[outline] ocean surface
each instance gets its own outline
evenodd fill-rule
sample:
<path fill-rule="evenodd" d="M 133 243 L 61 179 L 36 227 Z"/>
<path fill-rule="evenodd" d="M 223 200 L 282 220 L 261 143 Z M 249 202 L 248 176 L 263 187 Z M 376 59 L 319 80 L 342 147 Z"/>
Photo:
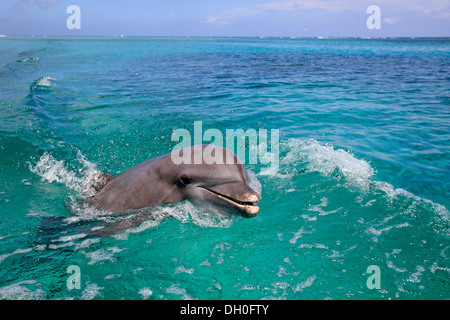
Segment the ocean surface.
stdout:
<path fill-rule="evenodd" d="M 450 299 L 450 40 L 426 39 L 303 39 L 246 38 L 91 38 L 0 37 L 0 299 Z M 246 163 L 250 183 L 261 195 L 259 216 L 249 219 L 200 207 L 187 201 L 143 210 L 153 216 L 140 224 L 107 236 L 96 236 L 94 232 L 115 224 L 124 225 L 141 212 L 111 215 L 88 205 L 82 200 L 94 192 L 90 184 L 100 170 L 116 175 L 146 159 L 170 152 L 178 142 L 170 139 L 175 129 L 194 130 L 194 121 L 202 121 L 203 130 L 217 129 L 225 135 L 227 129 L 264 130 L 279 129 L 279 170 L 266 172 L 266 163 Z"/>

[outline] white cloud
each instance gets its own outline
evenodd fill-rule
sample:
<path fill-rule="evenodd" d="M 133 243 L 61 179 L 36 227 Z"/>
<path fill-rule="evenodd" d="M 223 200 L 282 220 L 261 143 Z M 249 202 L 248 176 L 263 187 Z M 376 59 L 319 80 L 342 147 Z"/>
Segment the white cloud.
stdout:
<path fill-rule="evenodd" d="M 41 6 L 57 4 L 60 1 L 58 0 L 20 0 L 21 3 L 29 5 L 37 5 Z"/>
<path fill-rule="evenodd" d="M 275 11 L 282 12 L 289 12 L 313 9 L 319 9 L 334 12 L 342 12 L 348 10 L 360 10 L 365 13 L 366 6 L 359 0 L 285 0 L 283 1 L 276 1 L 252 5 L 250 6 L 236 7 L 224 12 L 220 15 L 223 19 L 216 16 L 210 16 L 207 18 L 202 20 L 203 23 L 221 25 L 230 24 L 239 19 L 270 14 Z"/>
<path fill-rule="evenodd" d="M 284 11 L 291 11 L 296 9 L 296 1 L 282 1 L 284 2 L 280 2 L 268 3 L 262 6 L 264 8 L 269 10 Z"/>
<path fill-rule="evenodd" d="M 209 17 L 202 19 L 201 22 L 205 24 L 225 25 L 228 24 L 228 21 L 227 21 L 215 16 L 209 16 Z"/>
<path fill-rule="evenodd" d="M 286 11 L 292 11 L 297 9 L 301 10 L 316 9 L 321 9 L 329 11 L 337 12 L 341 12 L 346 10 L 353 9 L 361 6 L 356 3 L 350 3 L 353 1 L 334 0 L 330 0 L 326 1 L 322 0 L 292 0 L 290 1 L 274 2 L 263 5 L 263 9 L 269 10 Z"/>
<path fill-rule="evenodd" d="M 355 11 L 360 11 L 364 12 L 367 7 L 372 4 L 376 4 L 380 6 L 382 10 L 387 7 L 403 12 L 408 11 L 420 11 L 424 13 L 433 13 L 445 11 L 449 10 L 449 4 L 448 0 L 427 0 L 426 2 L 422 0 L 378 0 L 372 1 L 368 0 L 364 1 L 358 0 L 284 0 L 280 1 L 275 1 L 244 7 L 235 8 L 228 12 L 229 16 L 239 17 L 254 16 L 264 14 L 273 11 L 287 11 L 302 10 L 319 9 L 334 12 L 341 12 L 350 10 Z"/>
<path fill-rule="evenodd" d="M 380 5 L 382 17 L 389 12 L 391 16 L 384 18 L 383 22 L 389 24 L 394 24 L 408 16 L 408 12 L 420 12 L 427 15 L 431 15 L 437 18 L 447 18 L 450 16 L 448 0 L 427 0 L 426 2 L 422 0 L 376 0 L 374 1 L 368 0 L 286 0 L 273 1 L 268 0 L 267 2 L 253 5 L 233 8 L 217 16 L 210 16 L 202 21 L 203 23 L 221 25 L 230 24 L 242 18 L 253 17 L 265 15 L 269 15 L 274 12 L 290 12 L 311 10 L 315 9 L 338 13 L 349 11 L 365 13 L 368 6 L 372 4 Z M 392 18 L 392 14 L 397 15 Z"/>
<path fill-rule="evenodd" d="M 392 18 L 388 17 L 385 18 L 381 21 L 384 23 L 391 24 L 395 24 L 396 22 L 396 20 Z"/>
<path fill-rule="evenodd" d="M 360 3 L 360 0 L 286 0 L 282 1 L 274 1 L 250 6 L 236 7 L 225 12 L 223 12 L 220 16 L 210 16 L 201 20 L 202 23 L 220 25 L 228 25 L 239 19 L 243 18 L 259 16 L 273 13 L 275 11 L 282 12 L 307 10 L 312 9 L 320 9 L 335 12 L 340 12 L 353 9 L 354 10 L 360 10 L 364 12 L 366 7 Z"/>

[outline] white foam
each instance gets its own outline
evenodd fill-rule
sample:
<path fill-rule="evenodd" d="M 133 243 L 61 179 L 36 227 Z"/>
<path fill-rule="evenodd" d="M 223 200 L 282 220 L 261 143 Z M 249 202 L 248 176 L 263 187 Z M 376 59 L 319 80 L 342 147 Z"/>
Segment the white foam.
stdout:
<path fill-rule="evenodd" d="M 375 172 L 368 162 L 358 158 L 351 153 L 342 149 L 337 149 L 330 145 L 324 145 L 313 139 L 306 140 L 296 139 L 291 139 L 287 141 L 287 145 L 290 150 L 281 162 L 284 164 L 295 163 L 300 160 L 306 163 L 307 170 L 311 172 L 319 172 L 325 175 L 329 175 L 340 174 L 350 183 L 363 188 L 367 188 Z"/>
<path fill-rule="evenodd" d="M 280 160 L 281 170 L 288 173 L 275 175 L 275 177 L 290 180 L 300 172 L 318 172 L 326 176 L 344 178 L 348 184 L 358 187 L 363 191 L 376 190 L 382 191 L 385 197 L 390 201 L 407 201 L 402 205 L 407 208 L 404 213 L 409 213 L 420 207 L 430 211 L 436 215 L 432 218 L 440 227 L 435 228 L 436 232 L 450 235 L 450 230 L 444 226 L 450 224 L 450 212 L 446 207 L 415 195 L 401 188 L 395 188 L 389 183 L 374 180 L 375 171 L 367 161 L 358 158 L 350 152 L 325 144 L 323 144 L 313 139 L 290 139 L 279 144 L 283 149 L 287 149 L 286 155 Z M 318 211 L 320 216 L 338 212 L 341 208 L 331 211 L 324 211 L 323 208 L 328 204 L 323 201 L 318 205 L 310 207 L 310 211 Z M 385 232 L 391 229 L 383 229 L 379 230 L 373 229 L 367 231 L 377 236 L 379 232 Z M 376 200 L 372 199 L 365 206 L 373 205 Z M 360 196 L 358 200 L 362 206 L 362 199 Z M 408 225 L 402 225 L 399 227 L 404 227 Z M 303 170 L 298 168 L 303 166 Z"/>
<path fill-rule="evenodd" d="M 181 295 L 181 299 L 184 300 L 192 300 L 194 299 L 192 296 L 188 295 L 186 289 L 180 287 L 176 284 L 172 284 L 171 286 L 166 289 L 166 292 L 170 294 Z"/>
<path fill-rule="evenodd" d="M 421 281 L 420 276 L 421 278 L 422 274 L 425 270 L 426 269 L 422 266 L 419 265 L 415 267 L 417 271 L 411 274 L 409 278 L 405 281 L 415 283 L 420 283 Z"/>
<path fill-rule="evenodd" d="M 100 238 L 96 238 L 92 239 L 87 239 L 76 245 L 74 249 L 76 251 L 83 248 L 88 248 L 90 245 L 101 242 L 100 241 Z"/>
<path fill-rule="evenodd" d="M 290 276 L 292 279 L 292 276 L 297 276 L 301 273 L 300 271 L 292 272 L 287 272 L 287 270 L 284 266 L 280 265 L 278 267 L 279 269 L 277 273 L 277 276 L 281 278 L 281 277 L 286 276 Z"/>
<path fill-rule="evenodd" d="M 94 195 L 95 193 L 94 184 L 101 178 L 101 171 L 93 164 L 85 159 L 83 155 L 78 151 L 77 159 L 82 168 L 77 172 L 68 168 L 64 161 L 56 160 L 52 155 L 47 152 L 43 154 L 35 165 L 29 164 L 29 169 L 34 173 L 51 183 L 55 181 L 66 185 L 66 187 L 75 191 L 81 195 L 87 197 Z"/>
<path fill-rule="evenodd" d="M 153 294 L 152 290 L 151 290 L 147 287 L 143 287 L 145 288 L 140 289 L 138 293 L 139 294 L 141 295 L 144 300 L 146 300 Z"/>
<path fill-rule="evenodd" d="M 400 268 L 396 266 L 395 266 L 393 262 L 389 260 L 386 260 L 386 265 L 387 263 L 388 268 L 390 268 L 399 273 L 403 273 L 408 271 L 407 270 L 406 268 Z"/>
<path fill-rule="evenodd" d="M 114 254 L 122 251 L 126 249 L 121 249 L 117 247 L 111 247 L 106 249 L 101 249 L 91 252 L 86 252 L 82 251 L 82 253 L 91 260 L 88 263 L 88 265 L 92 265 L 105 260 L 114 261 L 115 261 Z"/>
<path fill-rule="evenodd" d="M 38 300 L 46 298 L 46 292 L 39 288 L 40 286 L 36 280 L 25 280 L 11 285 L 0 288 L 0 300 Z M 35 288 L 35 290 L 29 289 L 30 286 Z"/>
<path fill-rule="evenodd" d="M 153 228 L 159 225 L 164 217 L 156 215 L 154 219 L 150 219 L 143 221 L 140 225 L 136 227 L 132 227 L 125 230 L 123 231 L 125 232 L 118 233 L 112 236 L 114 238 L 118 240 L 128 240 L 128 235 L 133 234 L 140 233 L 151 228 Z"/>
<path fill-rule="evenodd" d="M 328 198 L 324 197 L 321 198 L 321 203 L 316 205 L 310 205 L 310 207 L 308 210 L 308 211 L 317 212 L 319 213 L 319 216 L 323 216 L 336 213 L 342 209 L 344 208 L 342 207 L 341 207 L 337 209 L 329 211 L 324 211 L 323 208 L 328 206 Z M 316 220 L 312 218 L 306 216 L 306 217 L 303 218 L 306 218 L 310 220 Z"/>
<path fill-rule="evenodd" d="M 102 171 L 96 167 L 96 165 L 90 162 L 78 151 L 76 160 L 74 164 L 79 168 L 77 169 L 70 166 L 63 161 L 55 159 L 50 153 L 46 152 L 41 156 L 38 162 L 34 164 L 28 163 L 30 171 L 36 174 L 49 183 L 55 182 L 63 184 L 69 189 L 75 191 L 76 195 L 69 195 L 70 200 L 68 204 L 71 212 L 74 216 L 67 218 L 64 222 L 69 223 L 77 222 L 83 219 L 94 219 L 98 216 L 105 215 L 111 213 L 97 205 L 85 201 L 83 200 L 93 196 L 96 192 L 94 186 L 98 184 L 102 178 Z"/>
<path fill-rule="evenodd" d="M 196 271 L 195 270 L 194 268 L 188 268 L 188 269 L 186 268 L 182 265 L 176 268 L 174 273 L 176 274 L 179 273 L 183 273 L 192 274 Z"/>
<path fill-rule="evenodd" d="M 445 271 L 449 273 L 450 273 L 450 267 L 442 267 L 438 266 L 437 262 L 435 261 L 430 268 L 430 270 L 433 274 L 434 273 L 438 270 Z"/>
<path fill-rule="evenodd" d="M 0 255 L 0 263 L 2 263 L 4 259 L 9 258 L 7 257 L 13 256 L 19 254 L 27 253 L 32 251 L 34 249 L 32 248 L 28 248 L 26 249 L 17 249 L 11 253 L 7 253 L 7 254 Z"/>
<path fill-rule="evenodd" d="M 206 266 L 210 267 L 212 266 L 211 262 L 207 259 L 198 265 L 202 266 Z"/>
<path fill-rule="evenodd" d="M 446 227 L 450 222 L 450 213 L 448 209 L 444 206 L 440 204 L 434 203 L 433 201 L 415 195 L 401 188 L 395 188 L 390 184 L 385 182 L 375 181 L 373 184 L 375 188 L 384 192 L 387 198 L 392 202 L 397 201 L 407 200 L 405 213 L 410 213 L 420 207 L 430 211 L 434 213 L 434 216 L 432 218 L 437 224 L 443 226 L 435 228 L 435 231 L 439 233 L 443 233 L 448 236 L 450 234 L 450 230 Z"/>
<path fill-rule="evenodd" d="M 37 89 L 44 90 L 45 90 L 52 87 L 54 84 L 55 79 L 49 76 L 43 76 L 45 77 L 41 77 L 34 81 L 30 88 L 32 92 L 36 91 Z M 29 62 L 29 60 L 24 60 L 22 61 L 21 59 L 21 62 Z"/>
<path fill-rule="evenodd" d="M 232 225 L 235 218 L 236 220 L 236 215 L 221 211 L 215 208 L 206 206 L 199 206 L 195 205 L 189 201 L 184 201 L 170 207 L 163 207 L 159 210 L 162 210 L 169 215 L 184 223 L 191 222 L 199 226 L 204 227 L 224 227 L 226 228 Z"/>
<path fill-rule="evenodd" d="M 91 300 L 100 294 L 100 290 L 104 289 L 104 287 L 99 287 L 97 284 L 88 282 L 86 287 L 83 291 L 81 297 L 82 300 Z"/>
<path fill-rule="evenodd" d="M 116 279 L 121 277 L 123 275 L 121 274 L 112 274 L 105 276 L 104 279 L 107 280 Z"/>
<path fill-rule="evenodd" d="M 39 61 L 40 58 L 38 57 L 28 57 L 30 58 L 26 58 L 18 60 L 20 62 L 25 63 Z M 48 77 L 48 78 L 52 79 L 49 77 Z"/>
<path fill-rule="evenodd" d="M 212 207 L 198 206 L 187 200 L 168 206 L 159 206 L 151 208 L 147 208 L 139 210 L 136 215 L 143 214 L 148 214 L 150 217 L 135 227 L 128 228 L 122 232 L 112 236 L 118 240 L 128 240 L 129 234 L 136 234 L 155 227 L 159 225 L 163 221 L 171 217 L 183 223 L 193 223 L 201 227 L 205 227 L 226 228 L 230 226 L 237 217 L 229 213 L 220 211 Z M 107 216 L 96 216 L 95 219 L 109 219 L 109 222 L 116 222 L 121 219 L 129 219 L 134 218 L 135 214 L 131 214 L 133 215 L 116 217 L 112 218 Z"/>
<path fill-rule="evenodd" d="M 293 292 L 295 293 L 297 292 L 301 292 L 306 288 L 312 286 L 313 282 L 317 279 L 317 276 L 314 275 L 309 277 L 304 281 L 302 282 L 297 284 L 295 288 L 293 288 Z"/>
<path fill-rule="evenodd" d="M 411 227 L 411 225 L 407 222 L 403 223 L 402 223 L 395 225 L 388 226 L 380 229 L 376 229 L 373 227 L 369 227 L 366 231 L 367 233 L 372 234 L 376 236 L 380 236 L 383 233 L 389 231 L 393 229 L 397 229 L 407 227 Z"/>
<path fill-rule="evenodd" d="M 35 84 L 36 87 L 51 87 L 56 79 L 53 78 L 48 76 L 45 76 L 38 79 Z"/>
<path fill-rule="evenodd" d="M 11 234 L 4 236 L 0 236 L 0 240 L 4 240 L 3 239 L 13 236 Z"/>
<path fill-rule="evenodd" d="M 52 242 L 67 242 L 72 241 L 78 239 L 84 238 L 89 235 L 83 233 L 82 234 L 78 234 L 67 236 L 63 236 L 55 240 L 52 240 Z"/>
<path fill-rule="evenodd" d="M 260 181 L 258 179 L 256 175 L 253 171 L 249 170 L 247 170 L 247 176 L 248 174 L 247 180 L 247 184 L 257 193 L 261 196 L 262 192 L 262 185 Z"/>
<path fill-rule="evenodd" d="M 329 247 L 325 245 L 321 244 L 309 244 L 303 243 L 296 248 L 300 248 L 299 249 L 305 248 L 312 249 L 312 248 L 321 249 L 329 250 Z"/>
<path fill-rule="evenodd" d="M 301 227 L 298 231 L 293 233 L 295 235 L 288 241 L 292 244 L 296 244 L 294 243 L 298 242 L 296 241 L 304 236 L 302 235 L 306 233 L 303 227 Z"/>

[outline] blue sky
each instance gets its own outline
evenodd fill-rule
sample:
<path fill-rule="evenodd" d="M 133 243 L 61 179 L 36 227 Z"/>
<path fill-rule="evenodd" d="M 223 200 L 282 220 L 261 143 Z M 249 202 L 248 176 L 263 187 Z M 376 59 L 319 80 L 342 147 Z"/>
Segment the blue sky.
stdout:
<path fill-rule="evenodd" d="M 416 37 L 433 36 L 450 36 L 450 0 L 282 0 L 190 0 L 146 0 L 129 0 L 125 1 L 109 0 L 2 0 L 0 4 L 0 34 L 23 35 L 66 35 L 83 36 L 104 35 L 151 36 L 270 36 L 305 37 L 329 36 L 342 37 L 373 37 L 412 36 Z M 81 30 L 69 30 L 65 24 L 70 15 L 66 13 L 67 6 L 77 4 L 81 10 Z M 366 22 L 370 15 L 366 12 L 368 5 L 377 5 L 381 10 L 381 29 L 367 29 Z"/>

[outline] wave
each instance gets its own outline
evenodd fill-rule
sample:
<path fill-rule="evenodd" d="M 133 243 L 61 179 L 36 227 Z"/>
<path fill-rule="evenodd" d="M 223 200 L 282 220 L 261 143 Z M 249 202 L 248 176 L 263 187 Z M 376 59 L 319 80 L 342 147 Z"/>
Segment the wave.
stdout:
<path fill-rule="evenodd" d="M 290 139 L 285 144 L 289 150 L 287 154 L 281 161 L 282 164 L 289 164 L 301 160 L 306 166 L 305 171 L 312 172 L 318 172 L 324 175 L 336 175 L 344 177 L 350 183 L 365 189 L 368 188 L 375 173 L 369 162 L 358 158 L 350 152 L 342 149 L 337 149 L 330 145 L 320 143 L 313 139 L 304 140 L 298 139 Z"/>
<path fill-rule="evenodd" d="M 64 161 L 57 160 L 50 154 L 46 152 L 42 155 L 37 163 L 33 165 L 29 162 L 28 164 L 30 171 L 38 175 L 50 183 L 54 181 L 64 184 L 70 189 L 78 193 L 81 197 L 85 198 L 95 195 L 95 190 L 94 185 L 100 180 L 102 171 L 96 167 L 96 165 L 86 160 L 79 150 L 78 152 L 77 161 L 82 167 L 77 172 L 68 168 Z"/>
<path fill-rule="evenodd" d="M 301 139 L 293 138 L 280 143 L 280 150 L 284 150 L 285 154 L 280 160 L 280 171 L 283 173 L 273 174 L 274 178 L 286 180 L 292 180 L 296 175 L 306 173 L 317 173 L 340 181 L 344 181 L 344 185 L 348 188 L 356 187 L 360 195 L 355 199 L 363 205 L 361 199 L 366 195 L 373 198 L 365 205 L 371 205 L 378 200 L 379 194 L 387 204 L 399 208 L 405 213 L 413 215 L 420 211 L 432 212 L 432 224 L 436 225 L 436 231 L 450 236 L 449 224 L 450 226 L 450 213 L 448 209 L 442 205 L 425 198 L 420 197 L 402 188 L 397 188 L 387 182 L 376 180 L 376 171 L 368 161 L 359 158 L 351 152 L 346 150 L 337 148 L 331 145 L 321 143 L 313 139 Z"/>
<path fill-rule="evenodd" d="M 17 60 L 17 62 L 23 63 L 36 62 L 40 60 L 40 58 L 38 57 L 30 57 L 26 58 Z"/>
<path fill-rule="evenodd" d="M 54 82 L 56 79 L 49 76 L 43 76 L 45 77 L 41 77 L 34 81 L 30 88 L 31 91 L 34 91 L 35 89 L 42 88 L 49 88 L 53 86 Z"/>
<path fill-rule="evenodd" d="M 34 49 L 23 51 L 19 53 L 18 54 L 19 57 L 25 57 L 37 55 L 39 54 L 40 55 L 46 52 L 48 50 L 45 48 L 41 48 L 39 49 Z"/>
<path fill-rule="evenodd" d="M 315 173 L 335 179 L 346 188 L 351 189 L 356 188 L 356 201 L 362 206 L 369 206 L 382 199 L 385 206 L 394 206 L 409 214 L 414 214 L 422 210 L 431 212 L 438 231 L 449 234 L 450 214 L 447 208 L 430 200 L 415 195 L 401 188 L 397 188 L 386 182 L 375 180 L 376 171 L 369 162 L 356 156 L 352 152 L 337 148 L 331 145 L 321 143 L 313 139 L 289 139 L 280 143 L 280 148 L 282 155 L 280 159 L 280 172 L 271 176 L 264 174 L 255 174 L 252 170 L 248 170 L 248 183 L 257 192 L 262 195 L 263 188 L 259 178 L 268 179 L 269 184 L 271 179 L 290 181 L 300 174 Z M 57 160 L 49 153 L 44 153 L 36 164 L 29 164 L 29 169 L 46 181 L 61 183 L 71 190 L 75 191 L 76 196 L 71 196 L 68 205 L 69 209 L 74 216 L 69 218 L 66 222 L 75 222 L 81 219 L 104 219 L 99 216 L 107 216 L 103 221 L 112 222 L 118 222 L 117 216 L 109 215 L 107 211 L 84 200 L 95 195 L 94 186 L 101 176 L 102 171 L 94 164 L 90 162 L 78 151 L 77 160 L 79 169 L 71 168 L 63 161 Z M 122 219 L 135 222 L 136 224 L 128 223 L 129 228 L 124 228 L 128 224 L 122 221 L 121 231 L 130 229 L 129 233 L 141 231 L 155 226 L 167 218 L 172 217 L 184 223 L 189 222 L 202 227 L 228 227 L 234 222 L 235 216 L 209 207 L 197 206 L 187 200 L 173 205 L 167 205 L 124 213 Z M 286 184 L 276 184 L 277 193 L 286 193 L 293 190 L 286 188 Z M 370 200 L 363 205 L 363 200 L 366 195 Z M 153 221 L 142 224 L 146 217 Z M 139 229 L 131 229 L 140 225 Z"/>

